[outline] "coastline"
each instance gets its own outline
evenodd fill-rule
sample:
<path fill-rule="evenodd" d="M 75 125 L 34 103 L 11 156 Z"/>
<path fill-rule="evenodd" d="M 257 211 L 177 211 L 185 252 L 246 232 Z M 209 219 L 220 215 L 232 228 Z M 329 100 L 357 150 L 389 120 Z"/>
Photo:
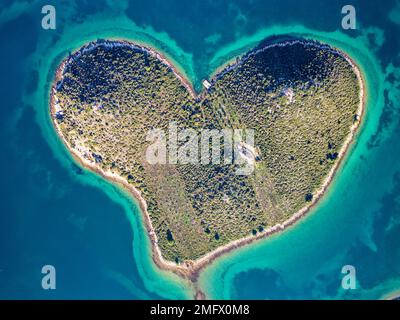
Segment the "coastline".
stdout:
<path fill-rule="evenodd" d="M 396 290 L 398 291 L 394 291 L 390 293 L 386 294 L 383 296 L 382 296 L 380 300 L 400 300 L 400 290 Z"/>
<path fill-rule="evenodd" d="M 338 159 L 334 164 L 331 169 L 325 180 L 319 189 L 315 191 L 313 199 L 309 204 L 295 213 L 288 219 L 282 223 L 273 226 L 256 235 L 251 235 L 228 243 L 210 252 L 196 260 L 192 261 L 186 261 L 180 265 L 163 259 L 158 243 L 157 236 L 153 228 L 150 217 L 147 211 L 147 203 L 138 190 L 121 177 L 109 171 L 105 171 L 95 165 L 96 164 L 82 157 L 77 150 L 73 149 L 63 135 L 55 119 L 54 115 L 57 102 L 55 97 L 57 84 L 62 78 L 64 70 L 69 61 L 70 57 L 65 58 L 56 71 L 54 80 L 50 90 L 50 112 L 51 120 L 56 131 L 61 140 L 76 161 L 84 167 L 96 172 L 109 181 L 128 191 L 138 204 L 140 208 L 151 243 L 152 249 L 152 257 L 155 264 L 161 269 L 171 271 L 187 279 L 196 284 L 200 271 L 219 257 L 235 249 L 249 244 L 253 242 L 270 236 L 284 230 L 295 223 L 303 217 L 315 206 L 325 193 L 353 142 L 363 119 L 366 99 L 365 88 L 365 81 L 357 64 L 346 54 L 338 49 L 325 45 L 328 47 L 343 57 L 349 62 L 358 79 L 360 87 L 360 102 L 357 112 L 359 119 L 352 126 L 348 135 L 339 152 Z M 128 40 L 119 39 L 109 41 L 110 44 L 120 43 L 122 45 L 127 45 L 148 52 L 157 58 L 171 69 L 175 75 L 188 90 L 193 98 L 197 98 L 203 94 L 204 90 L 197 95 L 192 85 L 165 56 L 150 47 L 137 44 Z M 260 49 L 258 47 L 242 57 L 231 59 L 216 71 L 212 73 L 212 84 L 227 71 L 227 68 L 235 68 L 250 54 L 254 54 L 259 50 L 265 50 L 270 46 L 266 46 Z M 198 290 L 196 292 L 196 298 L 205 298 L 204 293 Z M 286 45 L 299 40 L 292 40 L 284 43 L 277 43 L 270 45 Z M 79 53 L 82 49 L 89 48 L 85 46 L 77 50 L 72 55 Z M 307 44 L 313 42 L 312 40 L 306 40 Z M 321 42 L 314 42 L 323 45 Z"/>

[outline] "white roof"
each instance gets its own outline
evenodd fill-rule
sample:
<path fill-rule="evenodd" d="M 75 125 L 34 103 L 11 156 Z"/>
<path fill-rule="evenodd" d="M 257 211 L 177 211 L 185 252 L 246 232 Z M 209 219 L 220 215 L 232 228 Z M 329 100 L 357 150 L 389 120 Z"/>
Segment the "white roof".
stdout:
<path fill-rule="evenodd" d="M 211 85 L 208 80 L 204 80 L 203 83 L 202 83 L 205 88 L 208 89 L 212 86 Z"/>

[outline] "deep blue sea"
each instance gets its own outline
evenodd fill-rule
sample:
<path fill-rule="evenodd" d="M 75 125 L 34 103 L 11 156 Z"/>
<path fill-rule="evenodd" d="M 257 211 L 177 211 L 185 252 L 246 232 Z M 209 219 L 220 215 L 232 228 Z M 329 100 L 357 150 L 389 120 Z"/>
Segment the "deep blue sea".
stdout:
<path fill-rule="evenodd" d="M 269 35 L 293 34 L 326 42 L 347 52 L 360 67 L 367 85 L 367 111 L 359 134 L 326 195 L 310 215 L 285 232 L 222 257 L 205 269 L 199 280 L 200 287 L 209 298 L 240 299 L 379 299 L 400 290 L 400 0 L 351 0 L 356 10 L 357 30 L 343 30 L 341 26 L 341 8 L 350 1 L 321 0 L 175 1 L 88 1 L 51 1 L 56 9 L 56 30 L 45 30 L 41 28 L 42 8 L 48 1 L 0 1 L 0 136 L 1 140 L 0 165 L 2 171 L 0 185 L 0 299 L 75 298 L 149 299 L 192 298 L 193 288 L 176 276 L 157 269 L 152 262 L 149 243 L 138 207 L 124 192 L 75 164 L 57 137 L 51 124 L 48 111 L 49 91 L 55 68 L 68 53 L 89 41 L 101 38 L 126 38 L 153 46 L 169 57 L 199 90 L 203 79 L 228 60 L 247 51 Z M 352 265 L 356 268 L 357 286 L 355 290 L 344 290 L 341 286 L 343 265 Z M 56 290 L 42 290 L 42 265 L 53 265 L 56 269 Z"/>

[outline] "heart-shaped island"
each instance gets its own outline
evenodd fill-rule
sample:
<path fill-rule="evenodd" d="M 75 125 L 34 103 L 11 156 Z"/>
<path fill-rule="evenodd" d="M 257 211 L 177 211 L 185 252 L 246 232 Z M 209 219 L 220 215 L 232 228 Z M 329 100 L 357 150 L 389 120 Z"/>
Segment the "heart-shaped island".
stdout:
<path fill-rule="evenodd" d="M 151 48 L 123 40 L 99 40 L 88 44 L 68 56 L 58 68 L 51 94 L 51 115 L 57 132 L 69 150 L 81 164 L 128 188 L 139 202 L 153 247 L 153 258 L 158 265 L 193 278 L 201 267 L 220 254 L 285 228 L 300 218 L 318 200 L 329 184 L 359 125 L 363 111 L 363 80 L 357 67 L 347 55 L 335 48 L 315 41 L 295 38 L 265 40 L 257 47 L 225 67 L 210 80 L 204 82 L 205 89 L 199 94 L 195 93 L 190 84 L 165 57 Z"/>

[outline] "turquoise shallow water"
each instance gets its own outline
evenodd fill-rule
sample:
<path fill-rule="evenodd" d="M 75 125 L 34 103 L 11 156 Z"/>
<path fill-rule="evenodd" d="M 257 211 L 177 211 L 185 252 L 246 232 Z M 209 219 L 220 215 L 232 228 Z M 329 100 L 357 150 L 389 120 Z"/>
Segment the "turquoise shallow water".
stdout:
<path fill-rule="evenodd" d="M 159 271 L 151 261 L 149 244 L 137 206 L 127 195 L 102 179 L 76 165 L 55 135 L 48 116 L 48 92 L 54 71 L 63 57 L 86 42 L 99 38 L 125 38 L 150 44 L 166 54 L 199 89 L 201 81 L 223 63 L 253 47 L 266 36 L 290 33 L 327 42 L 344 50 L 359 64 L 367 84 L 367 114 L 356 142 L 325 197 L 309 216 L 282 234 L 236 251 L 217 260 L 200 274 L 200 288 L 211 298 L 266 299 L 379 298 L 400 288 L 400 210 L 399 206 L 400 176 L 399 104 L 400 92 L 400 57 L 399 53 L 400 5 L 397 1 L 382 1 L 379 5 L 371 1 L 354 1 L 358 16 L 358 31 L 342 31 L 340 27 L 342 1 L 319 2 L 315 1 L 247 1 L 225 3 L 217 1 L 174 2 L 167 5 L 165 1 L 130 2 L 92 1 L 54 1 L 57 12 L 57 30 L 43 31 L 40 26 L 42 3 L 0 1 L 0 35 L 6 45 L 0 53 L 1 86 L 0 131 L 4 149 L 0 156 L 2 167 L 0 215 L 0 298 L 122 298 L 126 299 L 191 298 L 194 290 L 174 275 Z M 41 267 L 45 264 L 55 265 L 57 272 L 57 289 L 52 291 L 41 290 Z M 341 290 L 341 267 L 347 264 L 355 265 L 357 272 L 357 290 Z"/>

